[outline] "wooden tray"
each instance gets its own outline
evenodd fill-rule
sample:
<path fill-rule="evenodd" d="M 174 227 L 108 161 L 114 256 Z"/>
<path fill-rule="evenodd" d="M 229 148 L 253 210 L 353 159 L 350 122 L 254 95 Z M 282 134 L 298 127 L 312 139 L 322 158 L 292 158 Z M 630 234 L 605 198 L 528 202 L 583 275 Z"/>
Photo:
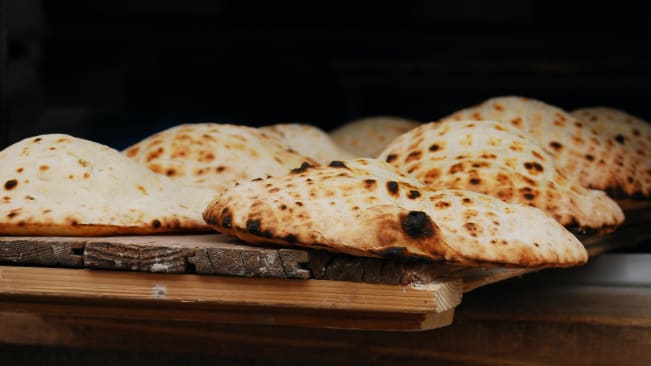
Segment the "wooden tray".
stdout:
<path fill-rule="evenodd" d="M 18 306 L 40 312 L 77 311 L 81 314 L 99 316 L 108 304 L 131 317 L 148 316 L 163 319 L 173 316 L 192 319 L 199 318 L 221 323 L 281 325 L 330 328 L 382 330 L 420 330 L 436 328 L 451 324 L 455 307 L 460 304 L 463 293 L 490 284 L 532 272 L 528 269 L 475 268 L 362 258 L 304 249 L 248 246 L 222 234 L 204 235 L 134 236 L 89 238 L 69 237 L 0 237 L 0 271 L 0 295 L 5 310 Z M 645 209 L 611 235 L 583 239 L 591 256 L 651 239 L 651 230 L 647 229 L 648 213 Z"/>

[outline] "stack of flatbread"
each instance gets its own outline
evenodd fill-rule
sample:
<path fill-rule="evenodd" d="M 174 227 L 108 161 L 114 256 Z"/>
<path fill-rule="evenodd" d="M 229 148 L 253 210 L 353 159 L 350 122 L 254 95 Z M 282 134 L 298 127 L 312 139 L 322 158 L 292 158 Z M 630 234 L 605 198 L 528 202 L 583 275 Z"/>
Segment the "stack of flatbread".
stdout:
<path fill-rule="evenodd" d="M 179 125 L 152 135 L 121 152 L 93 142 L 61 134 L 35 136 L 17 143 L 0 152 L 2 195 L 0 202 L 0 235 L 111 235 L 216 230 L 252 243 L 300 246 L 369 257 L 396 257 L 486 267 L 565 267 L 585 263 L 587 251 L 573 233 L 605 233 L 613 230 L 625 220 L 621 208 L 601 190 L 647 199 L 650 191 L 648 157 L 651 135 L 647 124 L 610 111 L 606 113 L 595 109 L 575 111 L 573 115 L 539 101 L 518 97 L 493 98 L 475 107 L 460 111 L 439 122 L 421 124 L 410 120 L 386 118 L 354 121 L 328 134 L 308 124 L 281 124 L 257 128 L 230 124 L 202 123 Z"/>

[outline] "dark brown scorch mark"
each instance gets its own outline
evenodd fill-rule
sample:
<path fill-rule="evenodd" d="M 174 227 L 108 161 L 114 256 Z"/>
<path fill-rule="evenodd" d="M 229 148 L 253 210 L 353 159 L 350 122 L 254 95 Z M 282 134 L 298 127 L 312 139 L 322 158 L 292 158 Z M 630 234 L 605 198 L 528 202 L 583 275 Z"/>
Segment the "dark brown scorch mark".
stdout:
<path fill-rule="evenodd" d="M 17 186 L 18 184 L 17 180 L 15 179 L 9 179 L 11 180 L 7 180 L 4 185 L 5 190 L 11 190 Z"/>
<path fill-rule="evenodd" d="M 406 215 L 401 215 L 401 223 L 403 231 L 408 235 L 413 238 L 426 238 L 434 236 L 434 227 L 430 219 L 425 212 L 418 211 L 411 211 Z"/>
<path fill-rule="evenodd" d="M 389 192 L 393 194 L 397 194 L 399 190 L 399 186 L 397 182 L 393 181 L 389 181 L 388 183 L 387 181 L 387 188 Z"/>

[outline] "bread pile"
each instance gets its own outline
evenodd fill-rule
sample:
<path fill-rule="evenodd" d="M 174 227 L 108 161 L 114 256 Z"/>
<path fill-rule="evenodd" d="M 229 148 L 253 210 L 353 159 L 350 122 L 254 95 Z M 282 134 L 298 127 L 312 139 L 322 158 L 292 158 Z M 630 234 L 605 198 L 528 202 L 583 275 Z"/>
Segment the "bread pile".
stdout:
<path fill-rule="evenodd" d="M 538 268 L 575 266 L 587 262 L 587 251 L 574 234 L 604 234 L 617 229 L 624 221 L 624 213 L 614 198 L 649 199 L 651 193 L 650 124 L 616 109 L 602 107 L 586 108 L 569 113 L 538 100 L 511 96 L 494 98 L 427 124 L 388 116 L 352 121 L 329 133 L 309 124 L 288 123 L 256 128 L 233 124 L 201 123 L 179 125 L 152 135 L 121 152 L 93 142 L 61 134 L 41 135 L 22 140 L 0 152 L 2 195 L 0 199 L 0 235 L 76 235 L 81 236 L 178 232 L 217 231 L 237 237 L 246 243 L 304 247 L 367 257 L 403 258 L 465 266 Z"/>

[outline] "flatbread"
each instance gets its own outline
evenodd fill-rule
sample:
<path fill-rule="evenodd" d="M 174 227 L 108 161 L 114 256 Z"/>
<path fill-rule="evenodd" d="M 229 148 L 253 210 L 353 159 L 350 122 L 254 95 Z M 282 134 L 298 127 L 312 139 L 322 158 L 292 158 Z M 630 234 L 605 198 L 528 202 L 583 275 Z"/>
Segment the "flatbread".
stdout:
<path fill-rule="evenodd" d="M 555 167 L 553 158 L 532 140 L 524 136 L 522 131 L 503 122 L 489 121 L 445 121 L 425 124 L 400 136 L 380 155 L 379 159 L 387 162 L 412 176 L 424 184 L 435 189 L 465 189 L 487 194 L 511 202 L 518 202 L 542 209 L 564 226 L 581 233 L 609 232 L 622 223 L 624 216 L 619 206 L 602 191 L 586 189 L 579 184 L 569 180 Z"/>
<path fill-rule="evenodd" d="M 418 126 L 419 122 L 404 118 L 389 116 L 373 116 L 351 121 L 331 131 L 330 135 L 335 142 L 345 150 L 350 152 L 357 157 L 361 157 L 374 158 L 381 153 L 392 140 L 402 134 Z"/>
<path fill-rule="evenodd" d="M 240 125 L 208 123 L 178 125 L 150 136 L 123 151 L 129 157 L 147 166 L 153 171 L 189 186 L 208 188 L 220 192 L 238 181 L 278 174 L 287 174 L 289 170 L 306 162 L 311 165 L 317 165 L 314 161 L 293 151 L 274 135 L 255 128 Z"/>
<path fill-rule="evenodd" d="M 649 122 L 618 109 L 607 107 L 591 107 L 572 110 L 571 115 L 583 122 L 588 128 L 596 130 L 619 143 L 614 146 L 625 151 L 619 153 L 630 157 L 631 168 L 634 172 L 634 182 L 638 182 L 630 195 L 639 198 L 647 199 L 651 198 L 651 126 Z M 613 192 L 614 196 L 625 196 L 627 192 Z"/>
<path fill-rule="evenodd" d="M 0 235 L 63 235 L 82 236 L 206 231 L 207 227 L 200 214 L 214 195 L 212 191 L 185 187 L 153 172 L 109 147 L 97 143 L 63 134 L 48 134 L 28 138 L 14 144 L 0 152 L 0 185 Z"/>
<path fill-rule="evenodd" d="M 588 126 L 563 110 L 535 99 L 513 96 L 488 99 L 477 106 L 458 111 L 442 120 L 499 120 L 522 130 L 555 158 L 556 166 L 563 170 L 568 178 L 577 181 L 582 185 L 589 188 L 605 190 L 612 195 L 623 194 L 630 197 L 645 195 L 650 189 L 635 173 L 634 158 L 622 148 L 626 141 L 617 139 Z"/>
<path fill-rule="evenodd" d="M 354 158 L 353 154 L 342 149 L 335 143 L 327 133 L 317 127 L 308 124 L 290 123 L 285 124 L 278 124 L 261 127 L 260 129 L 267 132 L 275 133 L 293 150 L 304 156 L 309 157 L 320 164 L 327 164 L 334 160 L 346 160 Z"/>
<path fill-rule="evenodd" d="M 334 162 L 327 166 L 297 170 L 289 175 L 243 182 L 229 189 L 209 204 L 203 218 L 218 231 L 233 235 L 249 243 L 270 243 L 284 245 L 295 245 L 346 253 L 358 256 L 412 258 L 455 263 L 472 266 L 503 266 L 526 267 L 569 266 L 585 263 L 587 254 L 583 246 L 569 231 L 538 209 L 522 205 L 508 203 L 484 194 L 460 190 L 436 190 L 428 188 L 389 165 L 376 159 L 360 159 L 341 162 Z"/>

